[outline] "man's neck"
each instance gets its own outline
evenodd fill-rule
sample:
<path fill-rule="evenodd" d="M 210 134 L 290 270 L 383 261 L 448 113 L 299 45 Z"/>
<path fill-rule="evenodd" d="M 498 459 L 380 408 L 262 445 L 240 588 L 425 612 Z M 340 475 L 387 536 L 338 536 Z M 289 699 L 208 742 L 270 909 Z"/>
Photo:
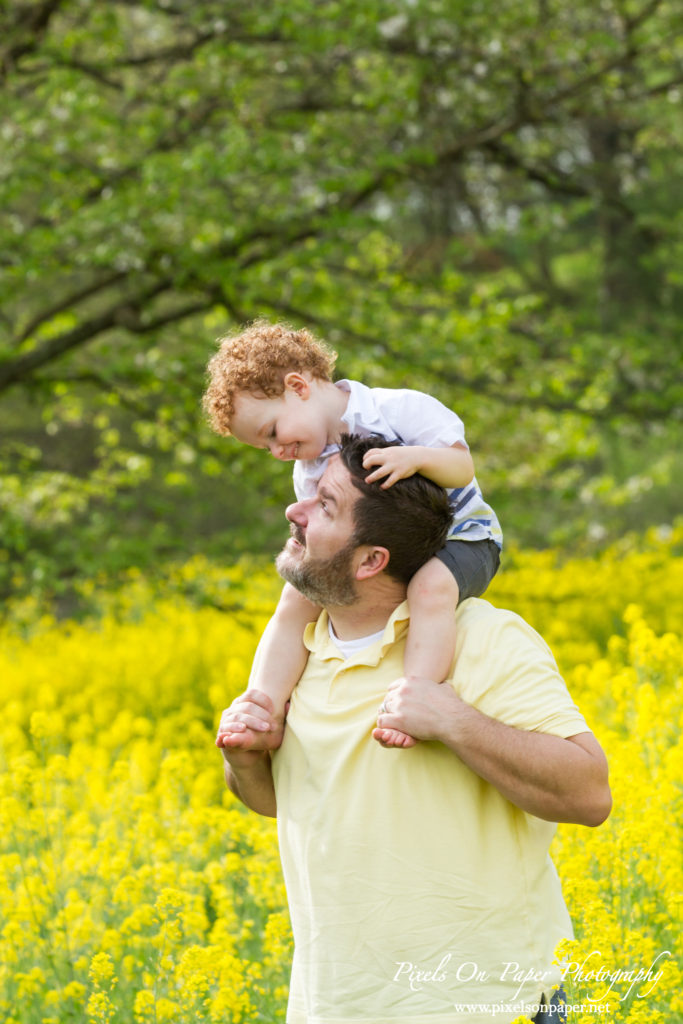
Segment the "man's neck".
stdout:
<path fill-rule="evenodd" d="M 341 641 L 352 640 L 378 632 L 385 627 L 394 610 L 406 599 L 406 586 L 397 581 L 387 577 L 373 581 L 375 585 L 368 592 L 363 591 L 357 602 L 347 606 L 327 606 L 328 616 L 335 634 Z"/>

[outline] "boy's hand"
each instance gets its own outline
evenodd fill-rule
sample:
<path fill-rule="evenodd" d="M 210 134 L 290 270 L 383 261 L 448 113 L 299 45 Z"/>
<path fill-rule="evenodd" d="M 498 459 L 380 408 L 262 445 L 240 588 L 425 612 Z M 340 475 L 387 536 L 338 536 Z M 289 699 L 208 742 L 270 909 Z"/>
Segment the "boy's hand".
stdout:
<path fill-rule="evenodd" d="M 273 715 L 273 704 L 269 697 L 260 690 L 250 689 L 235 699 L 229 708 L 223 710 L 216 740 L 216 746 L 223 749 L 252 750 L 262 751 L 276 749 L 280 746 L 283 737 L 284 721 L 277 721 Z"/>
<path fill-rule="evenodd" d="M 422 449 L 418 446 L 393 446 L 388 448 L 376 449 L 370 449 L 365 455 L 363 461 L 363 468 L 368 469 L 378 467 L 365 478 L 366 483 L 371 483 L 386 477 L 380 487 L 387 488 L 399 480 L 413 475 L 420 470 L 421 462 L 421 453 Z"/>

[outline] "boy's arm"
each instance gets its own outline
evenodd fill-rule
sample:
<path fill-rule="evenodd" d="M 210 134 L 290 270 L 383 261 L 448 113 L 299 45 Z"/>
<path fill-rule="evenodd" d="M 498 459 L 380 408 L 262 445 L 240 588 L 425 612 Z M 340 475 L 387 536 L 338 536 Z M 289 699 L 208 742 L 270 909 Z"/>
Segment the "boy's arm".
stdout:
<path fill-rule="evenodd" d="M 399 480 L 419 473 L 441 486 L 447 488 L 461 488 L 470 483 L 474 476 L 474 465 L 469 450 L 458 442 L 451 446 L 442 448 L 428 446 L 406 445 L 391 447 L 383 449 L 372 449 L 366 453 L 363 462 L 365 470 L 375 467 L 365 480 L 370 483 L 384 478 L 381 487 L 388 488 Z"/>

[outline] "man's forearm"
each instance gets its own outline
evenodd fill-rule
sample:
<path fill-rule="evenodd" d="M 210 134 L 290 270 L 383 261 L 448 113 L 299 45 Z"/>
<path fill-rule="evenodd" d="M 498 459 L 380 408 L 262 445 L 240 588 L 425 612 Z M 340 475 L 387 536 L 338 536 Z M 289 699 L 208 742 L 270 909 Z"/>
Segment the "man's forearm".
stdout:
<path fill-rule="evenodd" d="M 611 808 L 607 763 L 601 748 L 591 733 L 583 733 L 567 739 L 542 733 L 519 730 L 491 718 L 464 702 L 459 701 L 460 707 L 444 728 L 441 740 L 455 752 L 470 769 L 490 783 L 511 802 L 525 811 L 545 820 L 595 826 L 603 823 Z"/>
<path fill-rule="evenodd" d="M 439 684 L 427 679 L 413 677 L 396 680 L 388 689 L 385 704 L 391 711 L 379 715 L 375 738 L 382 742 L 384 729 L 398 729 L 418 739 L 439 741 L 448 747 L 474 772 L 495 787 L 504 797 L 524 811 L 546 820 L 595 826 L 605 820 L 611 808 L 607 763 L 601 748 L 591 733 L 585 732 L 567 739 L 543 733 L 521 730 L 491 718 L 460 698 L 449 684 Z"/>
<path fill-rule="evenodd" d="M 276 817 L 276 800 L 272 777 L 270 755 L 266 750 L 257 752 L 249 752 L 249 758 L 245 759 L 243 754 L 234 752 L 230 761 L 226 755 L 224 767 L 226 784 L 234 795 L 253 811 L 265 816 Z"/>

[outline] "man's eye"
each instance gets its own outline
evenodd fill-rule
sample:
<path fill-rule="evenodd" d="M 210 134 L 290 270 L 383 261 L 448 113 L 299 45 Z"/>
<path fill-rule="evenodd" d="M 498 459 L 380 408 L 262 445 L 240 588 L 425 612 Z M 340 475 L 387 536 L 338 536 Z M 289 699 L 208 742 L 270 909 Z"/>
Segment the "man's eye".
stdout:
<path fill-rule="evenodd" d="M 327 502 L 323 500 L 321 500 L 321 507 L 323 511 L 327 514 L 329 514 Z"/>

